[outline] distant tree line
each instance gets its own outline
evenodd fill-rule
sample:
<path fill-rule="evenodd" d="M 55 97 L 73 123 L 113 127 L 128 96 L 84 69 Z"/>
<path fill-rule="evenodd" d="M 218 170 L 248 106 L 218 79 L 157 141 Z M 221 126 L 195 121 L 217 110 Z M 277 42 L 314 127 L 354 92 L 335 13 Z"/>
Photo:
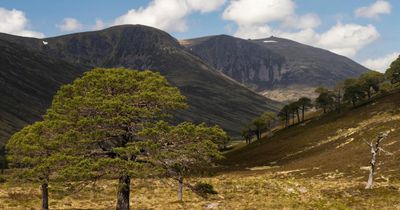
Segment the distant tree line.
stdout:
<path fill-rule="evenodd" d="M 252 122 L 244 127 L 241 132 L 242 137 L 245 139 L 247 144 L 250 144 L 254 136 L 255 136 L 257 140 L 261 139 L 263 133 L 268 131 L 271 129 L 276 118 L 275 114 L 271 112 L 265 112 L 260 116 L 252 120 Z"/>
<path fill-rule="evenodd" d="M 283 107 L 278 114 L 278 116 L 284 123 L 285 127 L 296 124 L 296 123 L 300 123 L 305 121 L 305 112 L 311 108 L 313 107 L 312 101 L 311 99 L 306 97 L 302 97 L 296 101 L 288 104 Z"/>
<path fill-rule="evenodd" d="M 316 100 L 315 103 L 316 108 L 322 109 L 324 113 L 330 112 L 335 110 L 339 112 L 341 111 L 341 107 L 345 104 L 350 104 L 354 107 L 366 101 L 370 101 L 372 97 L 377 95 L 386 93 L 397 88 L 397 87 L 400 82 L 400 55 L 399 58 L 393 62 L 388 70 L 383 74 L 376 71 L 370 71 L 363 74 L 357 78 L 349 78 L 344 81 L 337 84 L 334 88 L 330 89 L 322 88 L 318 88 L 316 91 L 319 95 Z"/>

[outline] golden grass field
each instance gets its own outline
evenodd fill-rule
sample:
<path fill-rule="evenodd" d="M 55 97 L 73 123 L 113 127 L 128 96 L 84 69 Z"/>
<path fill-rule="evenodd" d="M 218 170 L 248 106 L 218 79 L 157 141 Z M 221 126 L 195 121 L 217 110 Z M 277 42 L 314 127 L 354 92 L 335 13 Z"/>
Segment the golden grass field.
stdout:
<path fill-rule="evenodd" d="M 355 180 L 344 177 L 339 173 L 330 173 L 311 178 L 300 178 L 301 172 L 282 171 L 277 174 L 264 169 L 253 171 L 229 173 L 208 178 L 192 179 L 191 183 L 198 181 L 206 182 L 212 184 L 219 193 L 206 199 L 198 196 L 190 191 L 186 190 L 184 196 L 184 202 L 177 202 L 176 184 L 165 179 L 159 180 L 146 179 L 134 180 L 131 186 L 131 201 L 132 209 L 249 209 L 373 209 L 400 209 L 400 181 L 388 182 L 379 178 L 376 187 L 372 190 L 364 190 L 364 180 Z M 102 180 L 94 186 L 89 186 L 78 192 L 67 195 L 63 193 L 62 188 L 52 185 L 50 187 L 50 209 L 114 209 L 116 193 L 116 181 L 110 181 Z M 14 187 L 3 183 L 0 187 L 0 209 L 40 209 L 40 192 L 37 185 L 30 185 Z"/>
<path fill-rule="evenodd" d="M 355 109 L 347 109 L 340 113 L 331 113 L 322 117 L 315 116 L 305 124 L 278 131 L 270 138 L 265 138 L 246 146 L 240 144 L 226 154 L 226 158 L 220 162 L 221 166 L 215 172 L 215 176 L 190 179 L 188 183 L 205 182 L 213 185 L 218 194 L 205 198 L 200 197 L 186 188 L 184 195 L 184 202 L 177 202 L 177 184 L 167 179 L 133 179 L 131 189 L 131 209 L 224 209 L 228 210 L 275 209 L 400 209 L 400 94 L 396 93 L 369 102 Z M 70 192 L 58 183 L 51 183 L 50 188 L 50 209 L 115 209 L 117 180 L 101 180 L 94 185 L 90 185 L 77 192 Z M 39 185 L 2 183 L 0 187 L 0 209 L 15 209 L 20 210 L 40 208 L 40 192 Z M 368 166 L 370 158 L 370 148 L 363 142 L 373 140 L 380 131 L 392 131 L 382 145 L 385 150 L 390 151 L 391 155 L 379 154 L 375 188 L 371 190 L 364 189 L 368 174 Z"/>

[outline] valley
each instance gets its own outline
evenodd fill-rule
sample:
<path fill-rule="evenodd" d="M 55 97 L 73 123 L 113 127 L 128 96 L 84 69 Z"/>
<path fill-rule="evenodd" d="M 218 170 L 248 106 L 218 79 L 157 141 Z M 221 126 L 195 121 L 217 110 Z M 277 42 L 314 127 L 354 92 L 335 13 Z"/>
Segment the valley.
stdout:
<path fill-rule="evenodd" d="M 48 38 L 28 38 L 6 34 L 0 34 L 0 91 L 0 155 L 0 209 L 92 209 L 354 209 L 400 209 L 400 141 L 400 95 L 399 88 L 400 56 L 384 74 L 372 71 L 346 57 L 283 38 L 243 39 L 225 35 L 179 40 L 162 30 L 142 25 L 120 25 L 97 31 L 83 32 Z M 366 188 L 367 178 L 373 174 L 373 187 Z"/>

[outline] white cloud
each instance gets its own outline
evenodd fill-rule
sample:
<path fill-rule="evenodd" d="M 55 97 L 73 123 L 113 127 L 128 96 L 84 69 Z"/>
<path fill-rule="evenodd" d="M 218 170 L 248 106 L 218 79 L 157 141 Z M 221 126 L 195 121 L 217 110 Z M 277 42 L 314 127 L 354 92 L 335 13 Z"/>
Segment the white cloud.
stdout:
<path fill-rule="evenodd" d="M 368 59 L 361 63 L 363 64 L 363 65 L 372 70 L 376 70 L 383 73 L 390 67 L 390 64 L 398 58 L 400 54 L 400 52 L 394 52 L 396 53 L 392 53 L 379 58 Z"/>
<path fill-rule="evenodd" d="M 83 27 L 83 26 L 77 19 L 71 18 L 64 18 L 62 22 L 61 23 L 56 25 L 61 31 L 66 32 L 76 31 L 82 29 Z"/>
<path fill-rule="evenodd" d="M 215 10 L 222 6 L 225 2 L 225 0 L 206 0 L 208 1 L 202 0 L 187 0 L 187 2 L 189 6 L 192 10 L 199 11 L 203 13 L 208 12 L 214 11 Z"/>
<path fill-rule="evenodd" d="M 96 19 L 95 25 L 93 27 L 92 25 L 92 30 L 101 30 L 105 28 L 106 26 L 106 24 L 100 19 Z"/>
<path fill-rule="evenodd" d="M 20 36 L 31 37 L 41 38 L 45 35 L 42 33 L 30 30 L 28 25 L 29 21 L 26 17 L 24 12 L 15 9 L 9 10 L 0 7 L 0 32 L 16 35 Z"/>
<path fill-rule="evenodd" d="M 319 39 L 319 34 L 318 34 L 312 29 L 305 29 L 295 32 L 289 32 L 277 31 L 273 34 L 275 34 L 280 37 L 290 39 L 298 42 L 315 46 Z"/>
<path fill-rule="evenodd" d="M 296 6 L 293 0 L 232 0 L 223 13 L 223 19 L 234 21 L 238 26 L 234 35 L 243 38 L 265 38 L 273 35 L 294 40 L 306 44 L 326 49 L 345 56 L 352 57 L 356 55 L 358 51 L 379 38 L 380 35 L 373 25 L 344 24 L 338 23 L 326 31 L 318 33 L 315 29 L 322 23 L 318 15 L 311 13 L 303 15 L 298 15 L 295 10 Z M 280 27 L 272 28 L 272 22 Z"/>
<path fill-rule="evenodd" d="M 354 13 L 355 13 L 356 17 L 368 18 L 372 18 L 376 19 L 379 18 L 379 15 L 386 14 L 390 14 L 391 12 L 392 7 L 390 3 L 388 1 L 384 0 L 377 0 L 376 2 L 371 5 L 367 6 L 368 7 L 363 7 L 356 9 Z"/>
<path fill-rule="evenodd" d="M 242 25 L 244 26 L 239 26 L 237 30 L 234 35 L 238 37 L 245 38 L 245 39 L 249 38 L 256 39 L 264 38 L 273 34 L 272 29 L 267 25 Z"/>
<path fill-rule="evenodd" d="M 256 25 L 263 24 L 274 21 L 283 20 L 287 17 L 293 14 L 295 9 L 295 5 L 292 0 L 232 0 L 223 13 L 223 18 L 226 20 L 231 20 L 235 22 L 240 26 L 252 26 Z"/>
<path fill-rule="evenodd" d="M 357 52 L 369 44 L 378 39 L 380 35 L 374 26 L 370 25 L 365 26 L 354 24 L 344 24 L 338 23 L 326 32 L 320 35 L 318 41 L 316 45 L 323 48 L 328 49 L 338 54 L 339 54 L 351 57 L 355 56 Z"/>
<path fill-rule="evenodd" d="M 311 13 L 301 16 L 295 15 L 293 15 L 286 18 L 283 24 L 284 24 L 284 27 L 300 29 L 310 29 L 318 27 L 321 23 L 321 21 L 318 15 Z"/>
<path fill-rule="evenodd" d="M 115 20 L 114 25 L 129 24 L 141 24 L 159 28 L 171 32 L 185 32 L 188 28 L 186 20 L 186 16 L 195 11 L 202 12 L 209 12 L 213 11 L 217 9 L 225 3 L 225 0 L 202 1 L 198 0 L 152 0 L 147 7 L 142 7 L 138 9 L 134 9 L 130 10 L 125 14 L 119 17 Z"/>

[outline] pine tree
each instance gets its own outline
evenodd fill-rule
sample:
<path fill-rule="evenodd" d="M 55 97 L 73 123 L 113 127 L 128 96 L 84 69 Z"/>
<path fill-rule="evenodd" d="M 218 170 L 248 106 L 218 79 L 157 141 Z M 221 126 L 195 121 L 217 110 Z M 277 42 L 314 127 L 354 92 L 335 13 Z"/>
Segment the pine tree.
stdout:
<path fill-rule="evenodd" d="M 7 145 L 8 157 L 10 167 L 15 168 L 14 178 L 20 181 L 26 181 L 37 182 L 41 184 L 42 200 L 42 209 L 49 209 L 48 194 L 48 190 L 49 182 L 57 178 L 59 172 L 70 163 L 74 162 L 76 158 L 70 156 L 71 148 L 68 143 L 74 138 L 74 132 L 66 130 L 66 122 L 56 121 L 40 121 L 28 126 L 27 126 L 12 136 Z"/>
<path fill-rule="evenodd" d="M 169 116 L 171 111 L 186 107 L 185 97 L 181 95 L 178 89 L 170 85 L 165 78 L 158 73 L 147 71 L 140 71 L 125 69 L 108 69 L 98 68 L 84 74 L 82 78 L 77 79 L 71 84 L 63 86 L 54 97 L 52 104 L 45 117 L 46 120 L 60 120 L 68 122 L 68 129 L 74 131 L 78 142 L 74 142 L 75 147 L 73 151 L 74 156 L 84 158 L 79 163 L 70 165 L 63 173 L 65 177 L 81 179 L 92 179 L 107 175 L 119 178 L 116 209 L 129 209 L 130 185 L 131 177 L 148 176 L 150 172 L 146 149 L 151 147 L 150 142 L 143 141 L 138 135 L 141 130 L 152 123 Z"/>
<path fill-rule="evenodd" d="M 305 118 L 305 112 L 309 109 L 313 107 L 313 105 L 311 99 L 310 99 L 306 97 L 304 97 L 300 98 L 297 102 L 299 104 L 302 114 L 302 122 L 304 122 Z"/>
<path fill-rule="evenodd" d="M 217 126 L 212 127 L 208 127 L 204 124 L 197 125 L 186 122 L 180 124 L 176 126 L 172 126 L 165 122 L 161 121 L 151 128 L 147 128 L 141 132 L 141 136 L 152 141 L 154 145 L 157 145 L 150 156 L 155 165 L 159 166 L 164 171 L 164 175 L 178 181 L 178 200 L 183 201 L 183 193 L 184 181 L 187 177 L 202 173 L 212 165 L 213 161 L 222 157 L 217 142 L 225 142 L 228 137 L 226 133 L 222 129 Z"/>

